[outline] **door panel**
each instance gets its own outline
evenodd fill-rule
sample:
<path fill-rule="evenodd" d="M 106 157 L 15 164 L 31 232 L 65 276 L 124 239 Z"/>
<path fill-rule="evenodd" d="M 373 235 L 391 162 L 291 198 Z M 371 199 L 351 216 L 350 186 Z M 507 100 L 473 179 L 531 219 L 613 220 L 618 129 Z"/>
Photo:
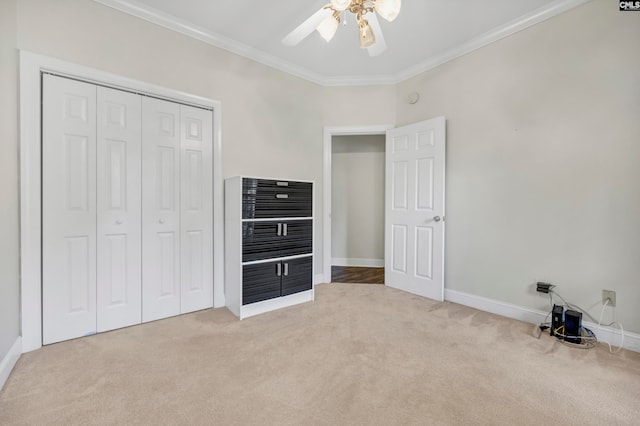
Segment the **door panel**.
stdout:
<path fill-rule="evenodd" d="M 281 283 L 282 265 L 279 260 L 274 262 L 246 265 L 243 266 L 243 281 L 242 304 L 244 305 L 264 300 L 280 297 L 281 293 Z"/>
<path fill-rule="evenodd" d="M 392 246 L 391 259 L 392 271 L 399 273 L 406 274 L 407 270 L 407 249 L 408 245 L 407 236 L 407 225 L 395 224 L 392 227 Z"/>
<path fill-rule="evenodd" d="M 445 119 L 438 118 L 387 131 L 385 227 L 385 283 L 389 286 L 438 300 L 443 300 L 444 292 L 444 195 L 445 160 Z"/>
<path fill-rule="evenodd" d="M 140 323 L 141 319 L 141 126 L 141 99 L 139 95 L 98 86 L 97 91 L 97 271 L 97 331 L 105 331 Z"/>
<path fill-rule="evenodd" d="M 143 322 L 180 314 L 180 214 L 179 210 L 180 148 L 180 136 L 178 132 L 180 120 L 180 106 L 174 103 L 145 96 L 142 100 L 142 281 L 142 318 Z"/>
<path fill-rule="evenodd" d="M 90 250 L 89 239 L 86 235 L 79 237 L 66 237 L 65 240 L 66 251 L 65 255 L 67 271 L 66 280 L 66 296 L 68 303 L 66 307 L 67 312 L 72 313 L 83 313 L 90 312 L 92 303 L 90 299 L 92 293 L 90 276 L 92 272 L 92 266 L 90 260 Z"/>
<path fill-rule="evenodd" d="M 423 210 L 433 211 L 434 207 L 434 159 L 432 156 L 427 158 L 421 158 L 416 161 L 416 168 L 417 172 L 416 181 L 416 210 L 425 211 Z"/>
<path fill-rule="evenodd" d="M 213 302 L 213 180 L 212 111 L 181 105 L 180 110 L 181 121 L 180 132 L 181 165 L 180 172 L 181 180 L 180 197 L 181 259 L 181 312 L 184 313 L 212 307 Z"/>
<path fill-rule="evenodd" d="M 96 102 L 96 86 L 46 74 L 43 77 L 42 201 L 42 276 L 43 344 L 47 344 L 96 333 Z"/>
<path fill-rule="evenodd" d="M 394 161 L 392 164 L 392 177 L 393 183 L 392 190 L 393 210 L 406 210 L 408 206 L 408 161 Z"/>
<path fill-rule="evenodd" d="M 280 243 L 282 236 L 278 234 L 278 229 L 282 230 L 282 221 L 265 221 L 261 222 L 242 222 L 242 261 L 247 262 L 272 258 L 280 256 Z"/>
<path fill-rule="evenodd" d="M 281 294 L 284 296 L 308 290 L 311 290 L 313 278 L 312 269 L 312 257 L 306 257 L 304 258 L 294 259 L 282 261 L 283 265 L 282 276 L 282 287 Z"/>
<path fill-rule="evenodd" d="M 157 245 L 159 249 L 158 257 L 159 263 L 159 278 L 157 295 L 159 299 L 176 299 L 179 295 L 176 283 L 176 272 L 178 268 L 176 248 L 176 232 L 159 232 L 156 234 L 157 240 Z"/>
<path fill-rule="evenodd" d="M 285 257 L 312 253 L 312 239 L 313 227 L 312 220 L 297 220 L 293 221 L 282 221 L 282 239 L 280 243 L 280 256 Z"/>

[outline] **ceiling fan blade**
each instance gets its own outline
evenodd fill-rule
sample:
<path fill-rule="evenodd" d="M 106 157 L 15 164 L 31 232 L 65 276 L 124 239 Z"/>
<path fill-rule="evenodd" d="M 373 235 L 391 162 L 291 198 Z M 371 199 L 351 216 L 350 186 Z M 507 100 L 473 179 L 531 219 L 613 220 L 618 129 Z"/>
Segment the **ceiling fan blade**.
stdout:
<path fill-rule="evenodd" d="M 367 19 L 376 39 L 375 43 L 369 47 L 367 49 L 370 56 L 378 56 L 387 49 L 387 46 L 378 20 L 375 12 L 373 12 Z"/>
<path fill-rule="evenodd" d="M 321 22 L 332 14 L 332 10 L 323 8 L 313 14 L 284 38 L 282 39 L 282 43 L 289 46 L 294 46 L 301 42 L 305 38 L 314 31 Z"/>

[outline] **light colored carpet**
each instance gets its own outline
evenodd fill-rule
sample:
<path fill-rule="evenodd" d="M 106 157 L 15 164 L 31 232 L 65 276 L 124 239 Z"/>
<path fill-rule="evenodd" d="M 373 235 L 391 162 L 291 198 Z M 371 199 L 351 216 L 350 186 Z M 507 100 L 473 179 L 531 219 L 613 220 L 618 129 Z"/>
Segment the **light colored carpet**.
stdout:
<path fill-rule="evenodd" d="M 240 321 L 225 309 L 208 310 L 58 344 L 22 356 L 0 395 L 0 424 L 209 424 L 234 425 L 343 425 L 536 424 L 595 425 L 640 424 L 640 354 L 627 351 L 611 355 L 605 345 L 587 351 L 566 347 L 545 334 L 539 340 L 532 336 L 533 326 L 447 302 L 439 303 L 381 286 L 333 284 L 316 286 L 316 301 Z"/>

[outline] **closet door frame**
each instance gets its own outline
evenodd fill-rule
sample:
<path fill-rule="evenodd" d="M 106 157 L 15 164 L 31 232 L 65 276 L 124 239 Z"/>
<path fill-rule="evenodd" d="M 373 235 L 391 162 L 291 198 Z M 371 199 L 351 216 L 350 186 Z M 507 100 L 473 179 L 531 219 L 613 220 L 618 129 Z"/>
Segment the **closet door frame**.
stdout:
<path fill-rule="evenodd" d="M 221 162 L 221 103 L 215 100 L 162 87 L 22 50 L 20 54 L 20 187 L 21 283 L 21 344 L 23 353 L 38 349 L 42 346 L 42 266 L 41 247 L 42 241 L 41 222 L 42 216 L 41 153 L 41 119 L 42 73 L 49 73 L 97 84 L 153 96 L 189 105 L 213 109 L 213 233 L 214 237 L 213 260 L 213 307 L 225 307 L 224 288 L 223 184 Z"/>

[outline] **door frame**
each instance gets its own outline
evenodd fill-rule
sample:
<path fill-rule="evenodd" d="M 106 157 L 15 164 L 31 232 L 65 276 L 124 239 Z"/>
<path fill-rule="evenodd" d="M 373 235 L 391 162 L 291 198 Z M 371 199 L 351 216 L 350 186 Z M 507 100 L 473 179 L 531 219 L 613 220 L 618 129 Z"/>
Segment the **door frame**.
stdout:
<path fill-rule="evenodd" d="M 20 50 L 20 214 L 21 332 L 23 353 L 38 349 L 42 346 L 42 276 L 41 253 L 42 238 L 41 231 L 41 95 L 42 91 L 41 72 L 48 72 L 93 83 L 154 96 L 186 104 L 213 110 L 213 244 L 214 286 L 213 307 L 225 307 L 224 288 L 223 188 L 221 152 L 221 102 L 211 99 L 151 84 L 26 51 Z"/>
<path fill-rule="evenodd" d="M 395 127 L 395 124 L 383 124 L 379 125 L 343 126 L 325 126 L 323 137 L 323 280 L 320 282 L 331 283 L 331 251 L 332 243 L 331 239 L 332 183 L 332 140 L 333 136 L 349 136 L 372 135 L 386 135 L 386 131 Z"/>

